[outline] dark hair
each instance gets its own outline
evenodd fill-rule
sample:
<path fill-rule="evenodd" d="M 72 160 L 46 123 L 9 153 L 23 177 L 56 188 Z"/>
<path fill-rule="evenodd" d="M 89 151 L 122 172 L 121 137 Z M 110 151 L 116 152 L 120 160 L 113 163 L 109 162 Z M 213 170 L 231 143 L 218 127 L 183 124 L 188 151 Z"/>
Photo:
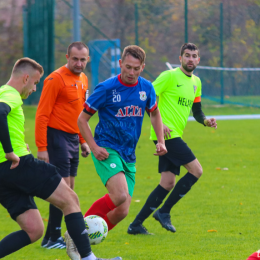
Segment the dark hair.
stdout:
<path fill-rule="evenodd" d="M 198 48 L 195 44 L 191 43 L 186 43 L 182 45 L 181 48 L 180 53 L 181 55 L 181 57 L 186 49 L 193 51 L 197 50 L 198 52 L 198 56 L 200 56 L 200 52 Z"/>
<path fill-rule="evenodd" d="M 25 69 L 33 69 L 39 71 L 40 75 L 42 76 L 44 74 L 44 70 L 42 66 L 34 60 L 26 57 L 25 57 L 16 61 L 16 62 L 13 68 L 13 72 L 11 73 L 18 73 Z"/>
<path fill-rule="evenodd" d="M 79 50 L 84 49 L 82 48 L 86 48 L 89 52 L 89 49 L 87 45 L 82 42 L 76 41 L 78 42 L 74 42 L 69 45 L 67 51 L 68 56 L 70 56 L 71 49 L 74 47 L 75 47 Z"/>
<path fill-rule="evenodd" d="M 146 56 L 145 52 L 141 47 L 134 45 L 130 45 L 126 47 L 125 47 L 123 51 L 122 57 L 122 61 L 124 61 L 125 57 L 128 55 L 130 55 L 139 60 L 140 60 L 140 61 L 142 65 L 145 61 Z"/>

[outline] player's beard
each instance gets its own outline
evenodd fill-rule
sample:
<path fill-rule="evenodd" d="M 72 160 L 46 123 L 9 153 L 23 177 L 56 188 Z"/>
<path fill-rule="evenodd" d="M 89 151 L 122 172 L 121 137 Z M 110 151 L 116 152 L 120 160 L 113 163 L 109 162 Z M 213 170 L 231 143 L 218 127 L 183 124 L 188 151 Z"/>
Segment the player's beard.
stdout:
<path fill-rule="evenodd" d="M 182 66 L 184 69 L 185 70 L 188 72 L 191 72 L 195 70 L 196 67 L 193 63 L 193 67 L 191 68 L 188 67 L 187 64 L 182 63 Z"/>

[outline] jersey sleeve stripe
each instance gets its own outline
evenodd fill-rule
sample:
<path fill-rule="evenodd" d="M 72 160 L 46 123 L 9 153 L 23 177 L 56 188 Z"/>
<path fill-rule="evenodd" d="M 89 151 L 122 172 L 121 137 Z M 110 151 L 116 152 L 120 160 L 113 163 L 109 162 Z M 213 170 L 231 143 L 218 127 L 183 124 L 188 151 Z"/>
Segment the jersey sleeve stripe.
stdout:
<path fill-rule="evenodd" d="M 87 111 L 91 114 L 94 115 L 96 112 L 96 110 L 92 109 L 87 103 L 83 103 L 85 104 L 83 105 L 86 110 Z"/>
<path fill-rule="evenodd" d="M 146 110 L 151 113 L 152 112 L 157 108 L 157 101 L 154 106 L 148 109 Z"/>
<path fill-rule="evenodd" d="M 200 97 L 196 97 L 194 100 L 194 104 L 195 103 L 201 102 L 201 96 L 198 96 Z"/>

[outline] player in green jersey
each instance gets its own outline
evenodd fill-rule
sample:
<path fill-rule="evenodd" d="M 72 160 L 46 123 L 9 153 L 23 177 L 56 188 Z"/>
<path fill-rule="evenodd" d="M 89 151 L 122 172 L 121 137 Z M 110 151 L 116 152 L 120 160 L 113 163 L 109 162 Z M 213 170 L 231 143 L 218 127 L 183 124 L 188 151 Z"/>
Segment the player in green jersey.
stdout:
<path fill-rule="evenodd" d="M 32 92 L 36 91 L 36 85 L 40 80 L 44 72 L 42 66 L 33 60 L 28 58 L 22 58 L 15 63 L 10 80 L 5 85 L 0 87 L 0 194 L 0 202 L 8 211 L 12 219 L 16 221 L 21 229 L 8 235 L 0 240 L 0 259 L 38 240 L 43 235 L 44 227 L 41 216 L 34 201 L 34 195 L 49 202 L 63 211 L 68 232 L 76 245 L 82 260 L 101 260 L 92 253 L 88 236 L 76 193 L 69 187 L 59 174 L 55 166 L 36 159 L 31 154 L 24 140 L 24 114 L 21 106 L 23 103 L 22 99 L 26 99 Z M 118 257 L 113 260 L 122 260 Z"/>
<path fill-rule="evenodd" d="M 183 131 L 186 125 L 191 109 L 194 117 L 198 122 L 205 126 L 217 128 L 217 124 L 214 118 L 207 119 L 201 109 L 201 82 L 199 78 L 192 73 L 201 60 L 199 50 L 195 44 L 189 43 L 185 43 L 181 48 L 180 60 L 181 66 L 175 69 L 163 72 L 153 83 L 157 96 L 159 96 L 159 109 L 161 113 L 166 146 L 168 153 L 159 158 L 159 171 L 161 174 L 160 184 L 155 188 L 149 196 L 145 204 L 135 219 L 130 225 L 127 231 L 130 234 L 150 234 L 142 224 L 147 217 L 154 211 L 153 217 L 161 224 L 163 228 L 172 232 L 176 231 L 175 227 L 171 224 L 170 213 L 172 208 L 191 188 L 201 176 L 203 171 L 201 165 L 185 142 L 182 139 Z M 180 166 L 184 166 L 188 171 L 186 175 L 181 178 L 175 187 L 176 177 L 180 172 Z M 151 140 L 157 143 L 153 128 L 151 128 Z M 161 208 L 155 211 L 160 205 L 171 190 L 172 191 Z"/>

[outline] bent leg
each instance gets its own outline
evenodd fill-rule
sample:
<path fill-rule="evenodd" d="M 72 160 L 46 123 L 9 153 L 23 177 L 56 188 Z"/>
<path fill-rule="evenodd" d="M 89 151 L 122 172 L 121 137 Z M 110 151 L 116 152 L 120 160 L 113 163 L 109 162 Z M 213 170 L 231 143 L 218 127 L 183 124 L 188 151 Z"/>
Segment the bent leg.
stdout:
<path fill-rule="evenodd" d="M 106 188 L 107 188 L 109 193 L 92 204 L 92 205 L 88 211 L 86 212 L 85 217 L 91 215 L 97 215 L 103 218 L 105 217 L 107 213 L 119 206 L 126 201 L 128 194 L 128 189 L 124 173 L 123 172 L 119 172 L 119 173 L 113 176 L 108 180 L 106 184 Z"/>
<path fill-rule="evenodd" d="M 17 223 L 18 223 L 22 230 L 11 233 L 0 241 L 0 258 L 2 258 L 28 245 L 38 240 L 42 235 L 44 230 L 44 226 L 39 212 L 37 209 L 30 209 L 19 215 L 16 219 Z"/>
<path fill-rule="evenodd" d="M 133 226 L 137 226 L 143 223 L 145 219 L 147 219 L 152 213 L 154 211 L 159 207 L 167 195 L 174 185 L 175 183 L 175 175 L 172 173 L 168 171 L 169 172 L 163 172 L 162 171 L 160 184 L 154 189 L 148 197 L 143 207 L 136 217 L 132 224 Z"/>
<path fill-rule="evenodd" d="M 110 230 L 121 221 L 128 215 L 129 209 L 131 202 L 132 197 L 128 194 L 126 201 L 119 206 L 117 207 L 113 210 L 109 212 L 108 213 L 105 217 L 104 219 L 105 219 L 108 225 L 108 229 Z"/>
<path fill-rule="evenodd" d="M 203 172 L 202 166 L 201 165 L 197 159 L 196 159 L 191 162 L 184 165 L 183 165 L 188 171 L 190 173 L 196 177 L 196 178 L 200 178 Z"/>
<path fill-rule="evenodd" d="M 77 196 L 75 192 L 68 186 L 64 180 L 65 179 L 62 179 L 55 191 L 45 200 L 62 210 L 65 216 L 72 213 L 76 212 L 80 212 L 79 201 Z"/>
<path fill-rule="evenodd" d="M 67 228 L 68 232 L 70 236 L 74 242 L 78 250 L 81 257 L 82 258 L 89 256 L 91 253 L 91 249 L 86 229 L 84 221 L 82 214 L 80 210 L 78 198 L 76 194 L 66 183 L 63 179 L 62 179 L 56 190 L 52 193 L 50 197 L 46 199 L 46 200 L 62 210 L 65 217 L 65 221 Z"/>
<path fill-rule="evenodd" d="M 50 203 L 49 212 L 49 220 L 46 232 L 45 239 L 47 235 L 48 230 L 49 232 L 49 237 L 51 241 L 45 246 L 48 248 L 55 248 L 55 244 L 51 242 L 56 242 L 56 243 L 59 247 L 61 242 L 62 241 L 58 240 L 61 236 L 61 226 L 63 215 L 62 211 L 58 208 L 51 204 Z M 74 189 L 74 185 L 75 177 L 69 176 L 71 177 L 63 177 L 63 178 L 67 184 L 71 189 Z"/>
<path fill-rule="evenodd" d="M 184 165 L 187 170 L 192 171 L 192 172 L 193 173 L 189 172 L 178 181 L 175 187 L 169 196 L 160 210 L 159 209 L 160 213 L 170 213 L 171 208 L 183 197 L 185 196 L 194 184 L 195 184 L 202 173 L 202 168 L 197 159 L 196 159 L 191 162 L 187 164 Z"/>
<path fill-rule="evenodd" d="M 85 217 L 91 215 L 97 215 L 103 218 L 107 222 L 109 230 L 110 230 L 128 214 L 128 210 L 130 205 L 131 199 L 130 195 L 128 193 L 128 188 L 125 176 L 123 172 L 119 172 L 108 180 L 106 184 L 106 188 L 108 189 L 109 193 L 92 204 L 89 210 L 86 212 Z"/>

